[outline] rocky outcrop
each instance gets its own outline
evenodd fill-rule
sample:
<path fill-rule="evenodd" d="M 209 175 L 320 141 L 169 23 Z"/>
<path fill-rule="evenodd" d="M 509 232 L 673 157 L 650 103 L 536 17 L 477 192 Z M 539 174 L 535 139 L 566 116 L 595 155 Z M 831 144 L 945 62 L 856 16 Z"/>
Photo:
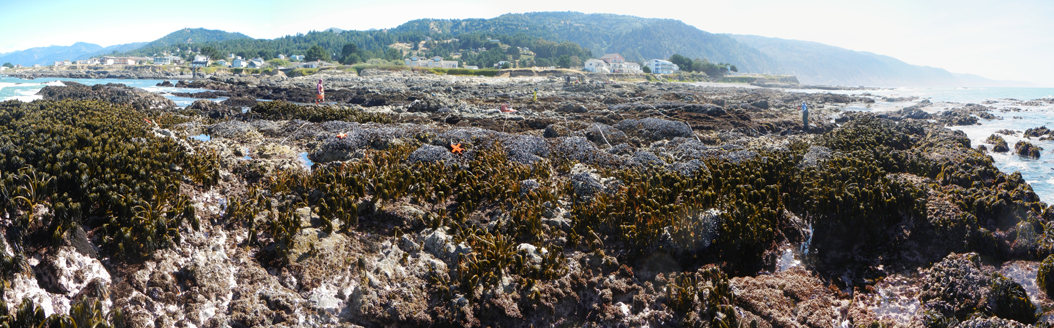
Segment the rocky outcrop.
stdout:
<path fill-rule="evenodd" d="M 109 102 L 114 104 L 129 105 L 136 109 L 173 109 L 177 106 L 173 101 L 158 94 L 120 84 L 113 83 L 88 86 L 75 82 L 65 81 L 63 86 L 46 86 L 37 93 L 45 99 L 50 100 L 99 100 Z"/>

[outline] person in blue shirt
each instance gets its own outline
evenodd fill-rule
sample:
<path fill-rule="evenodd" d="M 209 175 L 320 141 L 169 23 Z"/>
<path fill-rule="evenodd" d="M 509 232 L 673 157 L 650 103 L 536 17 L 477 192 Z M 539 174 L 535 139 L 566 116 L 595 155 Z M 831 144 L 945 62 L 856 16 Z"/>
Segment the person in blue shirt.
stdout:
<path fill-rule="evenodd" d="M 805 101 L 803 101 L 801 106 L 803 121 L 803 128 L 804 132 L 809 130 L 808 117 L 808 109 L 807 105 Z"/>

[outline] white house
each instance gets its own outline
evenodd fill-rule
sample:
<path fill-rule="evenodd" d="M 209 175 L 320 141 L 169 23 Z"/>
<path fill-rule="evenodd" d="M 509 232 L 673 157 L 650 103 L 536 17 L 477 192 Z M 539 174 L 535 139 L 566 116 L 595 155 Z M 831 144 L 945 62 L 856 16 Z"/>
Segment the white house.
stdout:
<path fill-rule="evenodd" d="M 649 68 L 653 74 L 671 74 L 675 73 L 679 71 L 679 67 L 675 64 L 669 61 L 658 59 L 653 59 L 649 61 L 644 65 Z"/>
<path fill-rule="evenodd" d="M 8 69 L 8 67 L 4 66 L 0 66 L 0 71 L 3 71 Z"/>
<path fill-rule="evenodd" d="M 101 61 L 100 63 L 103 65 L 113 65 L 115 61 L 115 58 L 111 57 L 104 57 Z"/>
<path fill-rule="evenodd" d="M 321 66 L 321 62 L 319 61 L 313 61 L 311 62 L 305 62 L 301 64 L 300 65 L 301 68 L 318 68 Z"/>
<path fill-rule="evenodd" d="M 638 63 L 632 62 L 624 62 L 611 65 L 611 69 L 613 73 L 641 73 L 642 71 L 641 67 Z"/>
<path fill-rule="evenodd" d="M 191 63 L 191 67 L 204 67 L 208 66 L 210 62 L 208 56 L 196 55 L 195 54 L 193 62 Z"/>
<path fill-rule="evenodd" d="M 304 55 L 291 55 L 290 58 L 295 61 L 303 61 L 305 57 Z"/>
<path fill-rule="evenodd" d="M 282 60 L 286 59 L 285 55 L 283 54 L 278 54 L 277 58 L 280 59 L 284 59 Z"/>
<path fill-rule="evenodd" d="M 439 68 L 458 68 L 458 61 L 445 61 L 441 56 L 437 56 L 429 60 L 429 59 L 420 58 L 416 56 L 411 56 L 410 58 L 404 59 L 405 66 L 416 67 Z"/>
<path fill-rule="evenodd" d="M 248 62 L 246 61 L 241 58 L 237 58 L 232 61 L 231 66 L 231 67 L 236 68 L 244 68 L 248 66 Z"/>
<path fill-rule="evenodd" d="M 158 57 L 154 57 L 153 62 L 155 65 L 169 65 L 173 64 L 172 58 L 169 56 L 162 56 Z"/>
<path fill-rule="evenodd" d="M 596 59 L 588 59 L 584 64 L 584 70 L 589 72 L 600 73 L 611 73 L 609 65 L 604 61 Z"/>

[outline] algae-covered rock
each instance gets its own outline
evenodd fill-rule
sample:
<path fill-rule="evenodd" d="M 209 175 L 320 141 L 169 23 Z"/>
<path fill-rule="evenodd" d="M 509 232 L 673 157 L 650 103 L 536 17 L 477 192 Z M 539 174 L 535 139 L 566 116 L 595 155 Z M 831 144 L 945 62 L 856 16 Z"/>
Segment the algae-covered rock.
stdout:
<path fill-rule="evenodd" d="M 1032 144 L 1032 143 L 1025 141 L 1018 141 L 1015 145 L 1015 151 L 1019 156 L 1031 158 L 1036 159 L 1040 158 L 1041 154 L 1042 148 Z"/>
<path fill-rule="evenodd" d="M 1036 283 L 1050 298 L 1050 295 L 1054 295 L 1054 255 L 1048 255 L 1041 263 L 1037 272 Z"/>
<path fill-rule="evenodd" d="M 992 278 L 991 293 L 989 297 L 989 306 L 994 314 L 999 317 L 1009 319 L 1028 324 L 1031 324 L 1037 321 L 1036 311 L 1037 309 L 1030 299 L 1025 290 L 1020 284 L 998 273 L 994 273 Z"/>

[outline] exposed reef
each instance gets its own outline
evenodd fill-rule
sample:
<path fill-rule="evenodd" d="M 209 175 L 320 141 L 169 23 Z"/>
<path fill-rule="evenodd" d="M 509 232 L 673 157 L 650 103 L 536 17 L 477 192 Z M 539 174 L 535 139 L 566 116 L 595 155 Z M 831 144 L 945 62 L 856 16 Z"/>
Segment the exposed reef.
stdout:
<path fill-rule="evenodd" d="M 315 78 L 228 77 L 175 84 L 213 90 L 229 101 L 199 100 L 185 109 L 169 106 L 151 94 L 114 85 L 46 87 L 39 102 L 0 102 L 0 199 L 4 245 L 0 268 L 5 286 L 0 321 L 37 324 L 222 327 L 355 325 L 371 327 L 398 326 L 978 327 L 1012 327 L 1049 324 L 1053 212 L 1019 175 L 999 172 L 990 156 L 945 124 L 974 124 L 989 107 L 973 105 L 941 113 L 925 112 L 929 101 L 901 111 L 880 114 L 843 112 L 841 106 L 875 101 L 866 97 L 756 89 L 710 88 L 668 83 L 590 82 L 570 85 L 557 78 L 484 78 L 399 74 L 327 76 L 327 105 L 312 105 Z M 804 133 L 797 104 L 810 101 L 814 125 Z M 501 113 L 499 105 L 509 100 L 517 112 Z M 1006 148 L 1006 141 L 994 134 L 987 142 Z"/>

